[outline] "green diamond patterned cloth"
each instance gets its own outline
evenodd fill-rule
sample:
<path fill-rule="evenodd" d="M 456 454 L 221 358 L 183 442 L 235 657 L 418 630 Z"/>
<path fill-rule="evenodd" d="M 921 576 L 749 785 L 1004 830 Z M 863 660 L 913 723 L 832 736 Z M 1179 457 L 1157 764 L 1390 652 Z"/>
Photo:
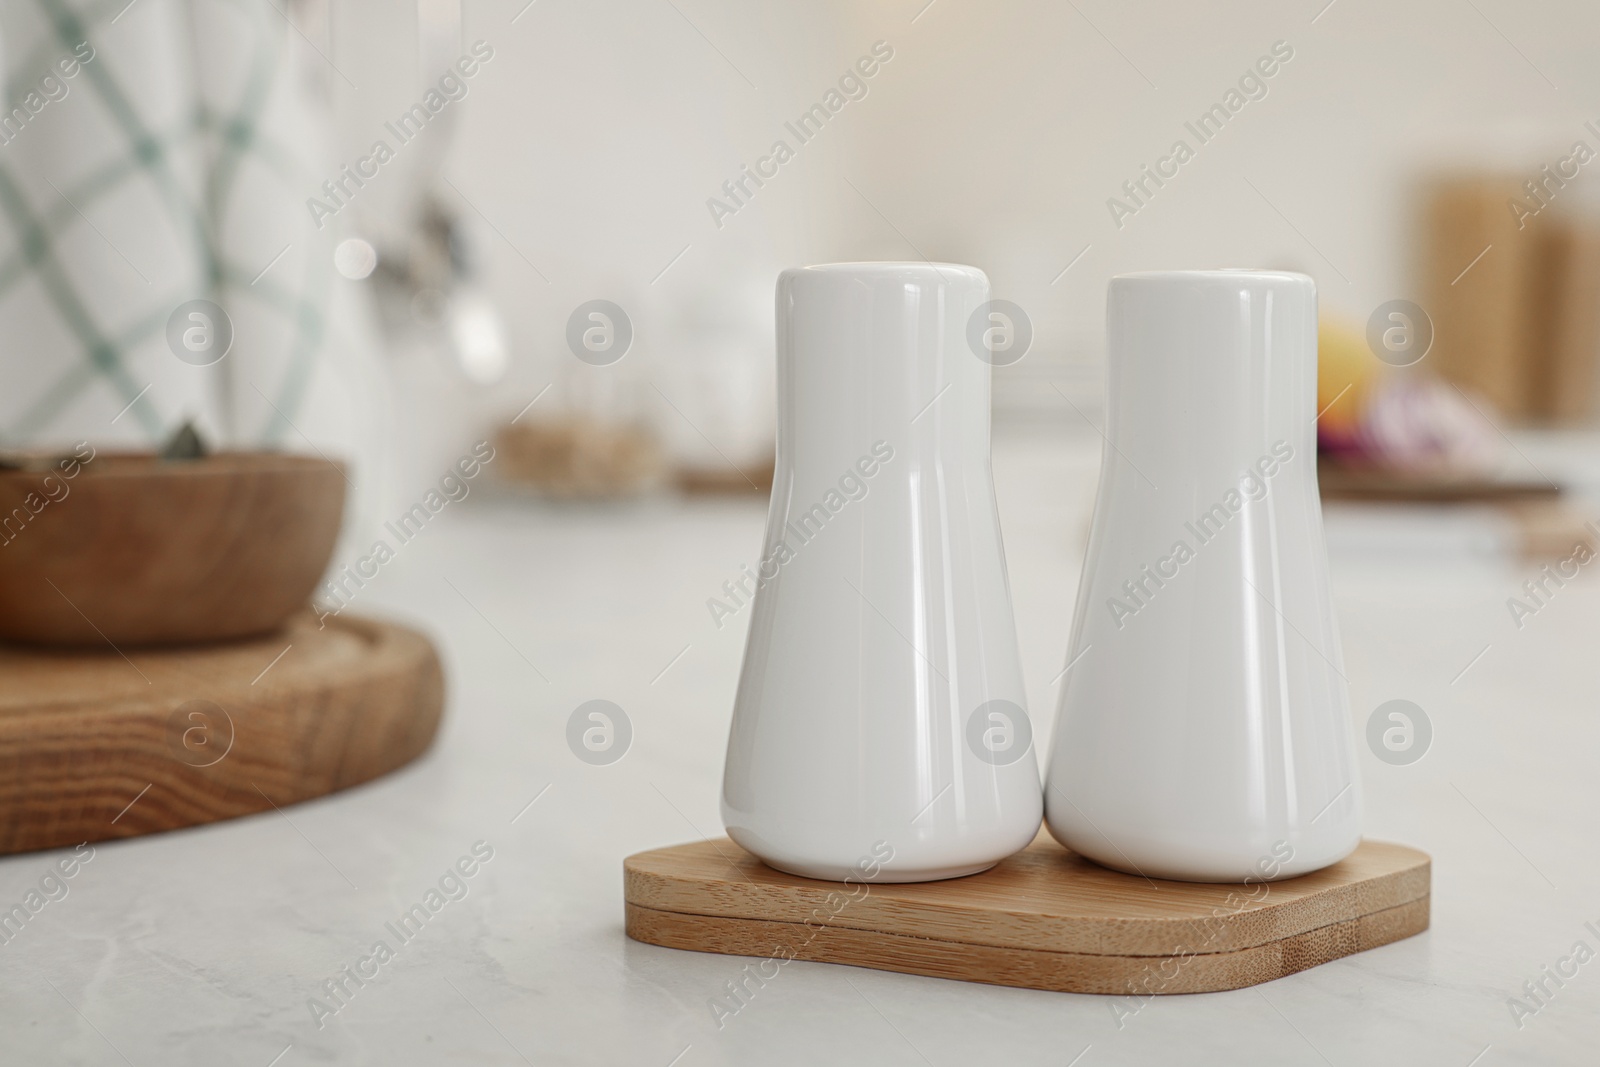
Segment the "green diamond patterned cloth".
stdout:
<path fill-rule="evenodd" d="M 211 441 L 322 452 L 359 462 L 383 421 L 384 376 L 358 288 L 332 271 L 334 228 L 315 229 L 303 204 L 327 170 L 326 61 L 285 10 L 263 0 L 8 0 L 0 13 L 7 114 L 0 118 L 0 447 L 55 447 L 80 440 L 146 448 L 192 418 Z M 232 329 L 232 347 L 213 365 L 179 357 L 185 329 L 226 327 L 183 313 L 197 299 L 219 305 Z"/>

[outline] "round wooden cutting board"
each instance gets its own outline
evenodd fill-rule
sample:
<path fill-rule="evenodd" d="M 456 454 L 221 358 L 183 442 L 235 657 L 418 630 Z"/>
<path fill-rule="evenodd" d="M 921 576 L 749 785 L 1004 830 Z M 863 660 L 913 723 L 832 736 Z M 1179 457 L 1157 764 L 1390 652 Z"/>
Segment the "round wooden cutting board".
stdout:
<path fill-rule="evenodd" d="M 257 639 L 201 647 L 81 651 L 56 651 L 0 644 L 0 853 L 12 853 L 157 832 L 269 810 L 354 786 L 395 769 L 423 754 L 435 736 L 442 712 L 443 684 L 439 659 L 426 637 L 402 626 L 347 616 L 329 617 L 323 627 L 310 612 L 294 617 L 280 632 Z"/>

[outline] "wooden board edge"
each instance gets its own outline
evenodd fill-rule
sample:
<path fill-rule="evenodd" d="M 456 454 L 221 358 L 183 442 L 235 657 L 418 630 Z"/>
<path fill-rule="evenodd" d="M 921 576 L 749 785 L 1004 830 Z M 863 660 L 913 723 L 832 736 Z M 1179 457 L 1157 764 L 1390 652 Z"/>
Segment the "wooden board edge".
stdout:
<path fill-rule="evenodd" d="M 1261 945 L 1233 951 L 1182 956 L 1117 956 L 988 946 L 841 927 L 807 928 L 801 924 L 692 915 L 625 904 L 625 930 L 630 939 L 667 948 L 754 957 L 781 965 L 791 960 L 831 963 L 931 977 L 1058 992 L 1137 997 L 1225 991 L 1256 985 L 1425 932 L 1430 924 L 1431 898 L 1424 898 Z M 753 979 L 744 968 L 745 982 L 773 976 L 760 969 Z"/>
<path fill-rule="evenodd" d="M 411 764 L 433 747 L 444 715 L 445 687 L 442 662 L 432 642 L 415 627 L 358 616 L 333 621 L 372 634 L 373 657 L 359 672 L 324 687 L 371 697 L 374 691 L 394 693 L 399 702 L 375 722 L 355 722 L 350 712 L 318 720 L 346 734 L 385 730 L 386 746 L 365 745 L 353 760 L 348 751 L 317 769 L 322 780 L 312 786 L 283 781 L 277 767 L 251 762 L 245 753 L 199 769 L 176 760 L 166 748 L 168 701 L 128 700 L 108 708 L 78 703 L 66 706 L 128 731 L 119 742 L 94 741 L 91 764 L 116 767 L 115 773 L 85 774 L 61 790 L 71 798 L 70 811 L 64 811 L 62 798 L 43 800 L 0 788 L 0 856 L 143 836 L 254 815 L 361 786 Z M 275 699 L 271 689 L 255 700 L 273 717 L 323 716 L 326 710 L 313 698 L 309 704 L 292 689 Z M 0 741 L 28 730 L 30 717 L 24 713 L 0 720 Z M 326 751 L 319 738 L 311 737 L 301 747 Z M 51 705 L 39 714 L 51 718 L 61 713 L 62 705 Z"/>
<path fill-rule="evenodd" d="M 1215 952 L 1234 951 L 1267 945 L 1329 926 L 1328 911 L 1341 916 L 1334 923 L 1424 900 L 1431 894 L 1431 856 L 1412 847 L 1390 842 L 1375 842 L 1414 854 L 1408 865 L 1267 907 L 1243 908 L 1224 917 L 1225 926 L 1218 926 L 1216 916 L 1061 919 L 1023 911 L 992 914 L 1014 928 L 1002 931 L 997 924 L 986 926 L 987 937 L 960 942 L 990 947 L 1094 955 L 1158 957 L 1186 944 L 1217 945 Z M 756 883 L 729 876 L 717 883 L 647 867 L 648 860 L 684 846 L 671 846 L 634 854 L 624 861 L 624 902 L 656 911 L 729 919 L 802 924 L 823 908 L 832 926 L 942 940 L 929 930 L 949 927 L 952 917 L 960 923 L 966 916 L 924 902 L 888 901 L 873 907 L 871 895 L 843 910 L 828 907 L 828 898 L 842 889 L 838 884 L 797 879 L 791 884 Z M 1113 939 L 1133 943 L 1120 951 L 1095 951 L 1088 944 Z M 1063 926 L 1086 928 L 1094 933 L 1060 933 Z M 974 927 L 983 917 L 974 915 Z"/>
<path fill-rule="evenodd" d="M 287 686 L 278 673 L 197 682 L 185 677 L 183 687 L 208 700 L 242 707 L 271 702 L 274 695 L 332 684 L 345 688 L 359 688 L 365 680 L 416 669 L 432 660 L 439 670 L 437 652 L 427 635 L 410 625 L 376 617 L 350 614 L 327 617 L 326 626 L 361 642 L 367 650 L 359 660 L 343 662 L 336 667 L 321 665 L 303 671 Z M 86 713 L 105 714 L 110 708 L 122 713 L 139 714 L 152 708 L 169 709 L 174 699 L 169 687 L 149 693 L 141 685 L 111 698 L 67 695 L 30 702 L 26 707 L 0 707 L 0 729 L 10 723 L 46 721 L 53 716 L 76 717 Z M 279 631 L 257 636 L 189 647 L 155 646 L 127 648 L 128 662 L 148 668 L 161 680 L 188 672 L 168 666 L 162 657 L 270 643 L 275 639 L 292 645 L 300 640 L 304 629 L 321 630 L 311 626 L 317 615 L 310 608 L 293 616 Z M 0 642 L 4 647 L 41 658 L 52 657 L 65 661 L 98 656 L 117 663 L 119 654 L 115 649 L 19 645 Z"/>

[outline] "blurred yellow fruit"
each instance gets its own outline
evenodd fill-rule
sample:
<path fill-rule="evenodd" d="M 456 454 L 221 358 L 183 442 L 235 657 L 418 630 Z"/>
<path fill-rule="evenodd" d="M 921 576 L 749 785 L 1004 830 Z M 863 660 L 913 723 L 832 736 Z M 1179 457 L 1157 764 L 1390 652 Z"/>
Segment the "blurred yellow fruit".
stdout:
<path fill-rule="evenodd" d="M 1381 365 L 1368 349 L 1362 331 L 1348 322 L 1324 317 L 1318 325 L 1318 411 L 1323 412 L 1317 428 L 1323 438 L 1346 439 L 1354 435 L 1367 399 L 1379 376 Z"/>

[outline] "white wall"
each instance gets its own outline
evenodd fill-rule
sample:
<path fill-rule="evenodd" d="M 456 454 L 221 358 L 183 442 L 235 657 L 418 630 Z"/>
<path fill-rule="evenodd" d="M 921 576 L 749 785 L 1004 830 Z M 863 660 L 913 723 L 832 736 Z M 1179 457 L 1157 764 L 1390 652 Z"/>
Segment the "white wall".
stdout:
<path fill-rule="evenodd" d="M 1575 1 L 1529 5 L 1500 0 L 1349 1 L 1297 3 L 974 3 L 969 0 L 758 3 L 703 0 L 540 0 L 511 23 L 524 1 L 467 2 L 464 38 L 489 40 L 498 52 L 466 100 L 449 177 L 501 233 L 474 219 L 478 245 L 510 327 L 518 365 L 505 385 L 451 400 L 452 419 L 515 411 L 571 360 L 562 340 L 566 317 L 580 301 L 605 295 L 633 313 L 639 338 L 626 363 L 709 420 L 695 383 L 706 319 L 740 323 L 755 350 L 770 345 L 770 282 L 784 265 L 841 259 L 926 257 L 972 262 L 988 270 L 997 294 L 1020 302 L 1036 321 L 1036 351 L 1011 374 L 1020 390 L 1051 397 L 1045 378 L 1094 394 L 1105 281 L 1114 272 L 1162 267 L 1261 265 L 1301 268 L 1318 278 L 1325 307 L 1361 319 L 1379 302 L 1410 293 L 1406 206 L 1420 166 L 1439 155 L 1493 159 L 1530 172 L 1587 133 L 1582 121 L 1600 115 L 1600 74 L 1587 51 L 1600 36 L 1600 8 Z M 720 230 L 705 206 L 721 183 L 755 160 L 878 39 L 895 49 L 860 101 L 851 103 Z M 1105 201 L 1188 132 L 1182 126 L 1220 98 L 1279 39 L 1294 49 L 1260 100 L 1251 102 L 1120 230 Z M 390 4 L 355 0 L 339 8 L 336 51 L 372 88 L 343 94 L 371 115 L 373 94 L 414 56 Z M 1090 251 L 1051 284 L 1086 245 Z"/>

